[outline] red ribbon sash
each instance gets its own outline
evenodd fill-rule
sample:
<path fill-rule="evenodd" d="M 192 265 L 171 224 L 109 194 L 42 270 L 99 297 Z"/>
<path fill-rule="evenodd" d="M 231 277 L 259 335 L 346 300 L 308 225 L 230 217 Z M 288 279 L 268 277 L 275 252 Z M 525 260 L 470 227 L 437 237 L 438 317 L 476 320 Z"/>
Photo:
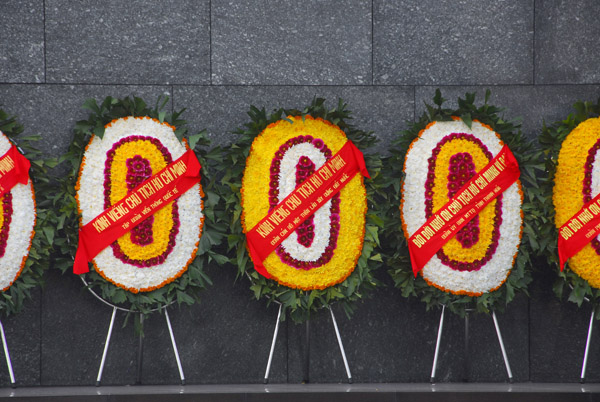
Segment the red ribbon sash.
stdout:
<path fill-rule="evenodd" d="M 507 189 L 519 178 L 520 174 L 518 163 L 509 148 L 505 145 L 497 155 L 479 172 L 474 176 L 441 208 L 432 215 L 410 238 L 408 243 L 412 266 L 415 276 L 438 251 L 463 227 L 471 220 L 489 203 Z"/>
<path fill-rule="evenodd" d="M 12 145 L 10 149 L 0 158 L 0 197 L 9 191 L 18 183 L 27 184 L 29 177 L 28 173 L 30 168 L 30 161 L 21 154 L 15 145 Z"/>
<path fill-rule="evenodd" d="M 200 181 L 200 164 L 192 150 L 188 150 L 184 155 L 136 187 L 133 191 L 85 225 L 79 231 L 79 242 L 73 268 L 74 274 L 81 274 L 89 271 L 88 264 L 95 256 L 112 243 L 141 223 L 148 217 L 179 197 Z"/>
<path fill-rule="evenodd" d="M 591 201 L 587 203 L 564 224 L 559 228 L 558 244 L 559 262 L 561 271 L 562 271 L 568 259 L 576 254 L 586 245 L 600 233 L 600 194 L 597 194 Z"/>
<path fill-rule="evenodd" d="M 255 266 L 256 271 L 267 278 L 271 277 L 262 263 L 268 256 L 284 240 L 307 218 L 315 212 L 337 193 L 359 172 L 366 177 L 370 177 L 366 168 L 363 155 L 359 149 L 349 140 L 336 154 L 304 182 L 302 183 L 246 234 L 248 248 Z"/>

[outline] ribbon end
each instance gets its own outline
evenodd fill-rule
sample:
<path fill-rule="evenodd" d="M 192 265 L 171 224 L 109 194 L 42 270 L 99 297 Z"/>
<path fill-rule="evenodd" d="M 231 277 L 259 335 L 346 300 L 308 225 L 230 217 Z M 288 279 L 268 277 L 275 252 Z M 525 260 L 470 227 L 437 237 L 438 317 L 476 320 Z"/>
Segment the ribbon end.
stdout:
<path fill-rule="evenodd" d="M 247 237 L 247 248 L 254 264 L 255 270 L 261 275 L 270 280 L 271 276 L 266 269 L 262 263 L 263 259 L 259 255 L 251 241 L 250 242 Z"/>
<path fill-rule="evenodd" d="M 422 267 L 420 267 L 417 263 L 415 259 L 414 253 L 411 248 L 410 246 L 409 248 L 409 252 L 411 263 L 413 273 L 415 278 L 417 277 L 419 271 L 420 271 Z"/>
<path fill-rule="evenodd" d="M 76 253 L 73 266 L 73 273 L 77 275 L 83 274 L 89 272 L 89 268 L 88 264 L 89 260 L 87 251 L 85 247 L 85 243 L 82 240 L 83 235 L 81 229 L 79 232 L 79 242 Z"/>
<path fill-rule="evenodd" d="M 73 273 L 77 275 L 83 274 L 89 272 L 89 268 L 87 259 L 84 252 L 81 252 L 81 250 L 78 250 L 74 261 L 73 269 Z"/>

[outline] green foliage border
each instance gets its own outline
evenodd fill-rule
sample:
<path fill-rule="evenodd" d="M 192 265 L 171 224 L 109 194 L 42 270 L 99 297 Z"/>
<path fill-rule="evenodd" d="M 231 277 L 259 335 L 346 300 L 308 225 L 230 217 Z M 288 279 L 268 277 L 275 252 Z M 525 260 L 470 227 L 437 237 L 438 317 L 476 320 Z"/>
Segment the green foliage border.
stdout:
<path fill-rule="evenodd" d="M 402 296 L 407 298 L 416 297 L 426 304 L 427 311 L 444 305 L 451 311 L 461 316 L 465 315 L 465 309 L 474 309 L 478 312 L 503 311 L 505 306 L 514 299 L 516 292 L 527 292 L 527 288 L 532 279 L 529 269 L 538 246 L 535 229 L 534 200 L 538 197 L 539 190 L 536 178 L 536 171 L 544 169 L 540 160 L 540 152 L 535 150 L 532 145 L 524 140 L 517 122 L 504 120 L 499 114 L 504 110 L 489 104 L 490 90 L 486 91 L 484 104 L 478 108 L 475 104 L 475 94 L 467 93 L 464 99 L 458 98 L 458 109 L 443 108 L 444 99 L 438 89 L 433 99 L 433 105 L 426 104 L 427 110 L 416 123 L 411 123 L 408 129 L 401 132 L 399 137 L 394 142 L 390 157 L 385 159 L 386 177 L 385 187 L 389 189 L 383 199 L 379 200 L 386 223 L 382 241 L 386 246 L 386 261 L 395 286 L 400 289 Z M 407 244 L 403 234 L 399 208 L 400 204 L 402 183 L 404 179 L 403 169 L 405 156 L 411 143 L 428 124 L 434 121 L 451 121 L 453 116 L 457 116 L 470 128 L 474 119 L 491 127 L 499 134 L 503 142 L 508 145 L 518 161 L 521 171 L 521 180 L 524 197 L 522 208 L 524 215 L 524 226 L 522 239 L 515 265 L 503 286 L 497 290 L 477 297 L 447 293 L 427 284 L 420 274 L 415 278 L 411 267 Z"/>
<path fill-rule="evenodd" d="M 115 305 L 122 306 L 130 311 L 145 314 L 173 303 L 191 305 L 200 300 L 200 291 L 213 283 L 204 270 L 207 263 L 224 258 L 212 250 L 212 246 L 219 243 L 222 236 L 214 224 L 213 215 L 209 212 L 219 199 L 213 189 L 214 185 L 213 179 L 210 175 L 210 166 L 215 159 L 214 155 L 203 149 L 210 144 L 204 132 L 188 136 L 187 122 L 180 117 L 185 109 L 172 113 L 164 110 L 168 101 L 168 97 L 159 97 L 154 108 L 150 108 L 140 97 L 115 98 L 108 96 L 99 105 L 94 98 L 86 100 L 82 107 L 90 112 L 88 119 L 77 122 L 74 131 L 74 137 L 66 153 L 59 159 L 59 163 L 68 171 L 57 180 L 51 201 L 55 212 L 53 219 L 57 231 L 54 244 L 57 255 L 54 265 L 64 273 L 71 270 L 78 242 L 79 217 L 75 195 L 75 187 L 85 149 L 93 134 L 103 138 L 105 125 L 116 119 L 129 116 L 148 116 L 176 127 L 175 134 L 180 141 L 187 135 L 190 148 L 194 150 L 202 166 L 201 170 L 203 190 L 205 194 L 203 211 L 205 218 L 203 230 L 196 257 L 183 275 L 174 281 L 154 291 L 133 293 L 114 285 L 103 278 L 91 267 L 90 272 L 84 275 L 89 287 L 103 299 Z"/>
<path fill-rule="evenodd" d="M 379 231 L 383 226 L 383 221 L 374 210 L 374 198 L 381 173 L 381 160 L 377 154 L 365 154 L 365 160 L 371 179 L 365 179 L 369 209 L 367 213 L 365 236 L 362 253 L 352 274 L 342 283 L 320 290 L 305 291 L 284 286 L 257 273 L 248 254 L 246 246 L 246 238 L 241 226 L 241 184 L 247 158 L 253 141 L 268 125 L 280 120 L 289 120 L 286 116 L 310 116 L 324 119 L 341 128 L 355 145 L 363 151 L 374 145 L 377 140 L 373 134 L 362 131 L 354 127 L 347 122 L 352 117 L 341 98 L 334 109 L 327 109 L 324 98 L 315 98 L 310 105 L 302 110 L 292 109 L 278 109 L 268 116 L 264 108 L 260 110 L 252 105 L 248 114 L 251 121 L 235 132 L 239 137 L 238 142 L 223 150 L 222 177 L 222 191 L 226 222 L 228 226 L 228 234 L 227 239 L 230 256 L 230 263 L 238 267 L 237 278 L 248 276 L 255 299 L 267 298 L 268 303 L 276 302 L 281 303 L 283 311 L 282 320 L 288 313 L 294 322 L 302 322 L 308 319 L 312 313 L 336 303 L 342 307 L 349 318 L 355 310 L 353 303 L 363 298 L 379 284 L 372 273 L 382 262 L 382 256 L 376 249 L 379 245 Z"/>
<path fill-rule="evenodd" d="M 559 266 L 557 245 L 558 237 L 558 231 L 554 223 L 555 212 L 553 202 L 553 189 L 559 152 L 566 137 L 581 123 L 590 118 L 600 117 L 600 97 L 596 104 L 589 102 L 578 102 L 574 104 L 575 113 L 570 113 L 565 120 L 558 121 L 548 126 L 544 124 L 539 140 L 546 157 L 546 177 L 540 180 L 544 197 L 540 198 L 539 209 L 545 212 L 538 217 L 539 232 L 544 233 L 547 240 L 540 248 L 541 255 L 544 255 L 549 265 L 556 268 L 557 276 L 553 286 L 554 293 L 560 298 L 566 297 L 568 301 L 575 303 L 580 307 L 587 298 L 595 308 L 600 306 L 600 289 L 591 287 L 589 283 L 570 269 L 569 264 L 561 273 Z M 596 308 L 596 318 L 600 320 L 600 309 Z"/>
<path fill-rule="evenodd" d="M 50 229 L 49 220 L 49 202 L 46 197 L 49 183 L 48 169 L 54 166 L 52 161 L 44 158 L 41 152 L 35 147 L 35 143 L 42 138 L 38 135 L 21 136 L 24 129 L 22 125 L 17 122 L 16 117 L 10 115 L 0 108 L 0 130 L 14 144 L 18 146 L 20 150 L 31 163 L 29 175 L 34 187 L 36 202 L 36 222 L 35 231 L 28 257 L 21 273 L 7 291 L 3 292 L 0 298 L 0 311 L 2 315 L 7 316 L 20 312 L 26 300 L 31 298 L 31 291 L 35 288 L 43 285 L 43 273 L 49 265 L 53 234 Z"/>

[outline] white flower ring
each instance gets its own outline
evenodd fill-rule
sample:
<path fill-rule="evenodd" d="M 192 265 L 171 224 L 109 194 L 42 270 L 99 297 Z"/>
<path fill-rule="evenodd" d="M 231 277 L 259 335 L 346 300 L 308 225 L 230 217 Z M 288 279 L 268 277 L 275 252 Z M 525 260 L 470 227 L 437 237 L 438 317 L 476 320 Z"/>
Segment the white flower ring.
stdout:
<path fill-rule="evenodd" d="M 401 214 L 405 233 L 407 239 L 420 228 L 434 212 L 446 203 L 451 197 L 453 189 L 457 189 L 477 171 L 483 168 L 501 149 L 503 144 L 497 133 L 487 126 L 475 121 L 470 129 L 462 120 L 433 122 L 424 129 L 411 145 L 405 159 L 404 169 L 405 175 L 402 192 Z M 516 181 L 496 200 L 491 202 L 487 207 L 440 250 L 426 265 L 421 272 L 424 279 L 431 285 L 444 291 L 461 295 L 478 296 L 498 289 L 506 280 L 514 264 L 521 239 L 523 223 L 521 208 L 523 200 L 520 182 Z"/>
<path fill-rule="evenodd" d="M 28 256 L 34 234 L 34 229 L 36 221 L 35 196 L 31 179 L 26 185 L 18 183 L 8 192 L 0 198 L 0 289 L 6 292 L 19 276 L 24 266 Z M 13 145 L 4 134 L 0 131 L 0 155 L 4 155 Z"/>
<path fill-rule="evenodd" d="M 167 205 L 145 221 L 98 254 L 93 262 L 97 272 L 115 285 L 135 293 L 155 290 L 171 282 L 183 274 L 196 255 L 204 219 L 202 211 L 202 190 L 200 184 L 196 184 L 174 202 Z M 82 226 L 87 223 L 123 197 L 135 186 L 184 154 L 187 146 L 177 140 L 172 126 L 147 117 L 128 117 L 115 120 L 107 125 L 102 139 L 97 136 L 92 137 L 86 149 L 80 171 L 77 189 L 77 196 Z"/>

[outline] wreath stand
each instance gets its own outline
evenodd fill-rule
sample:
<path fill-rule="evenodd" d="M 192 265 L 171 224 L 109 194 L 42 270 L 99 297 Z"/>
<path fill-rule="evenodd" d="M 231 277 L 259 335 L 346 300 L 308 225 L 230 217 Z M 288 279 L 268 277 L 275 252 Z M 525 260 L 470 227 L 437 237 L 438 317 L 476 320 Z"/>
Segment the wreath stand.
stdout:
<path fill-rule="evenodd" d="M 6 359 L 6 363 L 8 368 L 10 377 L 11 385 L 12 388 L 15 388 L 16 384 L 15 383 L 15 379 L 11 360 L 5 335 L 4 329 L 1 319 L 0 321 L 0 333 L 2 340 L 3 348 Z"/>
<path fill-rule="evenodd" d="M 589 352 L 590 345 L 593 328 L 594 319 L 596 311 L 596 307 L 594 306 L 591 313 L 588 331 L 585 349 L 580 378 L 580 383 L 585 383 L 585 377 Z M 590 301 L 586 297 L 585 300 Z"/>
<path fill-rule="evenodd" d="M 349 366 L 339 330 L 333 311 L 330 306 L 328 307 L 331 317 L 340 350 L 343 360 L 349 384 L 352 384 L 352 378 Z M 277 302 L 279 307 L 273 336 L 264 379 L 264 384 L 267 384 L 277 337 L 278 333 L 282 307 L 281 303 Z M 306 347 L 304 359 L 304 383 L 309 383 L 309 368 L 310 336 L 310 320 L 306 320 Z"/>
<path fill-rule="evenodd" d="M 469 353 L 469 314 L 475 310 L 466 308 L 465 311 L 465 333 L 464 356 L 463 377 L 463 381 L 468 381 L 468 375 L 470 366 Z M 505 365 L 509 382 L 513 384 L 513 377 L 499 326 L 496 316 L 495 311 L 492 311 L 492 317 Z M 435 384 L 435 378 L 440 345 L 445 315 L 445 310 L 446 306 L 442 304 L 442 309 L 435 350 L 433 362 L 430 382 Z M 586 349 L 586 355 L 587 353 L 587 347 Z"/>
<path fill-rule="evenodd" d="M 87 288 L 92 294 L 92 295 L 105 304 L 112 307 L 112 312 L 99 369 L 96 381 L 96 386 L 101 386 L 101 380 L 108 351 L 114 323 L 117 310 L 129 313 L 135 313 L 128 309 L 120 307 L 108 302 L 102 298 L 90 288 L 88 284 L 83 277 L 79 276 Z M 185 385 L 185 379 L 178 350 L 176 343 L 167 309 L 168 305 L 166 305 L 149 311 L 152 312 L 162 310 L 164 313 L 179 372 L 181 383 L 181 385 Z M 143 334 L 140 333 L 139 338 L 137 359 L 136 380 L 136 385 L 141 384 L 143 355 Z M 140 320 L 140 324 L 143 330 L 144 315 L 139 312 Z M 2 330 L 2 337 L 4 342 L 4 335 Z M 11 379 L 12 377 L 12 369 L 11 371 Z"/>

